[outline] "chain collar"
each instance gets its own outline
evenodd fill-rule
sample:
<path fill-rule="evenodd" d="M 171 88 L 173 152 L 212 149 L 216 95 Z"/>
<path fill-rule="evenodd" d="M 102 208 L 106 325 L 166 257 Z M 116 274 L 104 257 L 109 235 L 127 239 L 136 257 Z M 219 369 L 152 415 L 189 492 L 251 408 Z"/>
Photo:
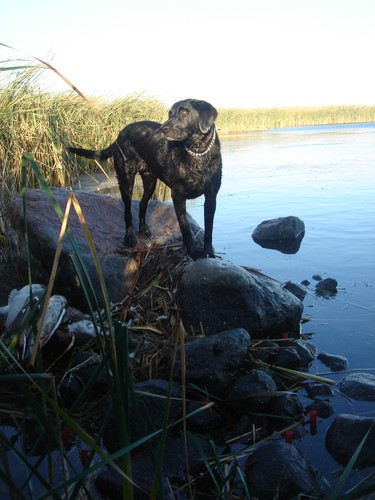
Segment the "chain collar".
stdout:
<path fill-rule="evenodd" d="M 216 136 L 216 131 L 215 126 L 213 130 L 213 135 L 211 140 L 206 150 L 200 153 L 190 150 L 186 145 L 184 146 L 186 151 L 191 155 L 196 157 L 200 157 L 206 155 L 212 148 L 215 142 Z"/>

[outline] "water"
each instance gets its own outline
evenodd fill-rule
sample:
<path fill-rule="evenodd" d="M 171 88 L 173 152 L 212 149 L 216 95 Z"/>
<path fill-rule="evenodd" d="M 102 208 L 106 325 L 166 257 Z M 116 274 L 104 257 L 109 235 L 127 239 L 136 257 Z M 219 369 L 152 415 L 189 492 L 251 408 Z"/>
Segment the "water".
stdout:
<path fill-rule="evenodd" d="M 298 283 L 306 279 L 311 282 L 310 291 L 304 299 L 304 315 L 311 320 L 303 325 L 303 333 L 312 333 L 312 340 L 319 350 L 345 356 L 349 361 L 349 368 L 358 370 L 371 369 L 369 373 L 375 373 L 375 215 L 374 207 L 375 193 L 375 124 L 360 124 L 295 128 L 261 132 L 222 139 L 223 166 L 223 181 L 218 200 L 214 231 L 214 244 L 217 254 L 237 264 L 257 268 L 266 274 L 283 282 L 290 280 Z M 276 250 L 262 248 L 252 240 L 251 233 L 259 223 L 265 220 L 290 215 L 297 216 L 305 222 L 306 232 L 299 251 L 295 254 L 284 254 Z M 324 421 L 319 421 L 317 435 L 308 435 L 295 443 L 326 478 L 334 485 L 340 477 L 332 473 L 341 469 L 325 450 L 324 437 L 327 429 L 334 419 L 335 415 Z M 331 400 L 336 414 L 347 413 L 370 416 L 375 416 L 375 403 L 349 401 L 334 389 L 335 395 Z M 338 280 L 338 295 L 329 299 L 316 296 L 314 292 L 316 282 L 311 278 L 315 273 Z M 203 198 L 189 202 L 188 211 L 203 226 Z M 339 381 L 344 375 L 330 373 L 326 366 L 315 360 L 310 371 Z M 366 476 L 371 469 L 354 472 L 348 482 L 347 487 L 356 485 L 360 477 Z M 304 405 L 312 402 L 303 397 L 303 389 L 299 394 Z"/>

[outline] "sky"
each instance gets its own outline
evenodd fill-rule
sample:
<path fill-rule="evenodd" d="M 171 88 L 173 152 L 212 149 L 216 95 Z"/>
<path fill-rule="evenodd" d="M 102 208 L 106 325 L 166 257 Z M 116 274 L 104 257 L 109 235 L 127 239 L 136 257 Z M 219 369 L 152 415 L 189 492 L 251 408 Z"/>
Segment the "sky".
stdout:
<path fill-rule="evenodd" d="M 375 104 L 375 0 L 100 0 L 0 0 L 0 41 L 23 52 L 0 47 L 0 61 L 22 57 L 27 53 L 50 62 L 86 95 L 116 98 L 139 92 L 158 98 L 166 105 L 190 97 L 206 100 L 219 107 L 315 106 L 337 104 Z M 53 90 L 65 91 L 69 88 L 53 72 L 47 71 L 41 77 L 42 84 Z"/>

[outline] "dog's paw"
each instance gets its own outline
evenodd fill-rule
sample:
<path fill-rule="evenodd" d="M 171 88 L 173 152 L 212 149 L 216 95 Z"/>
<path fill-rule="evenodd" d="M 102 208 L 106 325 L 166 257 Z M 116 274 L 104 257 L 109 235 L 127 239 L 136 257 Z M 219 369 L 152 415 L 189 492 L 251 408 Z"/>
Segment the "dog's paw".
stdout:
<path fill-rule="evenodd" d="M 151 232 L 148 226 L 146 225 L 145 225 L 139 228 L 139 234 L 144 237 L 149 238 L 151 237 Z"/>
<path fill-rule="evenodd" d="M 189 251 L 189 254 L 194 261 L 200 259 L 205 259 L 209 256 L 207 254 L 204 250 L 200 250 L 196 249 L 192 251 Z"/>
<path fill-rule="evenodd" d="M 135 233 L 129 233 L 125 235 L 124 240 L 124 245 L 129 248 L 133 248 L 136 246 L 137 240 L 134 234 Z"/>

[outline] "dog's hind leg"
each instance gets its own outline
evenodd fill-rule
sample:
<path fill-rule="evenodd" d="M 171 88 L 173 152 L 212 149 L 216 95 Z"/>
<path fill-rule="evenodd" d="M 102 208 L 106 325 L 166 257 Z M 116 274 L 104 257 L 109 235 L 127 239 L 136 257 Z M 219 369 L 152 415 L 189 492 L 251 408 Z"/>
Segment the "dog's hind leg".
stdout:
<path fill-rule="evenodd" d="M 148 203 L 154 193 L 157 181 L 157 177 L 149 170 L 139 172 L 142 178 L 143 186 L 143 193 L 142 198 L 139 205 L 139 232 L 144 235 L 148 237 L 150 236 L 150 232 L 145 220 Z"/>
<path fill-rule="evenodd" d="M 128 247 L 134 247 L 137 241 L 134 232 L 131 206 L 135 175 L 135 171 L 133 167 L 119 150 L 114 156 L 114 164 L 118 181 L 119 187 L 125 210 L 124 216 L 125 224 L 125 231 L 124 244 Z"/>

